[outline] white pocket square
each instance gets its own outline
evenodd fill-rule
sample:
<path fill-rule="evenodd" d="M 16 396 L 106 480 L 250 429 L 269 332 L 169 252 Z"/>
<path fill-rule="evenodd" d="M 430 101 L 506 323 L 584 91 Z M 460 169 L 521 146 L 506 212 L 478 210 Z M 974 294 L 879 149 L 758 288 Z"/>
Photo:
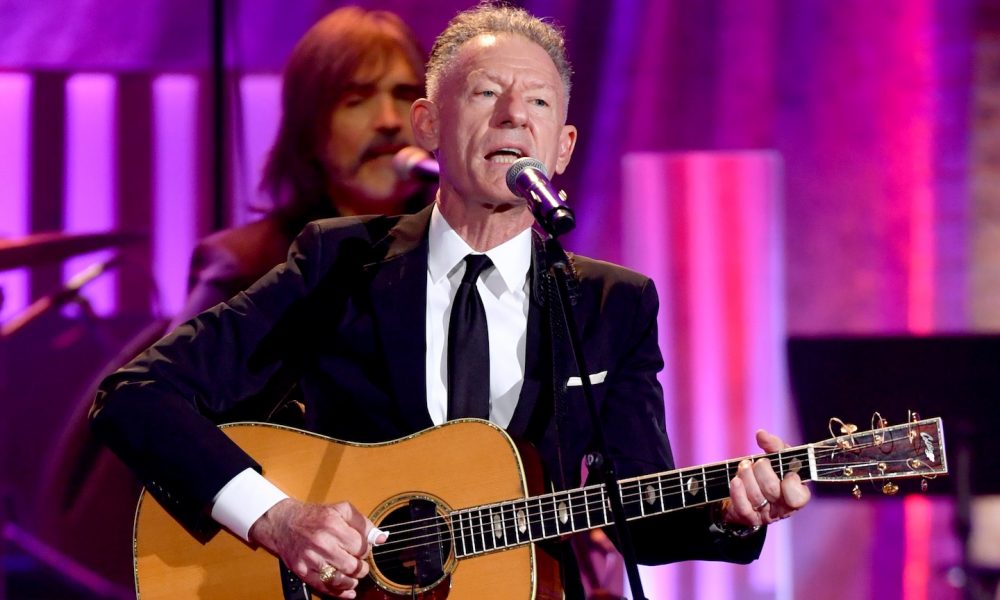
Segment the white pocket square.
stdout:
<path fill-rule="evenodd" d="M 607 374 L 607 370 L 589 375 L 589 380 L 592 385 L 596 384 L 603 383 Z M 582 386 L 582 377 L 570 377 L 567 382 L 567 387 Z"/>

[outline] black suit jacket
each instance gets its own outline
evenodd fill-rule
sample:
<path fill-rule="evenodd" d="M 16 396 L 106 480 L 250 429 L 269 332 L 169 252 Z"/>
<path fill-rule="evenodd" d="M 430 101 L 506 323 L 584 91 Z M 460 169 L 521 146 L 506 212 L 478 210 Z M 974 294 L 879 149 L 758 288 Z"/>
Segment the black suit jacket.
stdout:
<path fill-rule="evenodd" d="M 328 219 L 309 224 L 291 248 L 288 260 L 241 294 L 187 322 L 102 383 L 91 418 L 96 432 L 131 466 L 153 494 L 192 530 L 206 526 L 212 498 L 224 484 L 247 467 L 260 467 L 215 427 L 216 423 L 278 376 L 296 380 L 300 384 L 309 429 L 343 440 L 369 442 L 390 440 L 431 426 L 425 398 L 425 320 L 429 208 L 413 216 Z M 671 469 L 674 465 L 665 431 L 662 391 L 655 377 L 662 366 L 656 331 L 657 296 L 651 279 L 608 263 L 577 257 L 572 260 L 579 280 L 575 313 L 591 373 L 607 372 L 604 382 L 593 386 L 610 453 L 622 477 Z M 566 387 L 567 378 L 575 374 L 565 342 L 550 335 L 543 252 L 537 242 L 533 259 L 524 384 L 508 433 L 534 442 L 556 488 L 579 486 L 579 464 L 594 437 L 580 386 Z M 709 532 L 708 511 L 694 508 L 647 520 L 633 530 L 640 562 L 657 563 L 688 559 L 751 561 L 758 555 L 763 536 L 739 541 Z M 557 391 L 565 401 L 553 401 Z"/>

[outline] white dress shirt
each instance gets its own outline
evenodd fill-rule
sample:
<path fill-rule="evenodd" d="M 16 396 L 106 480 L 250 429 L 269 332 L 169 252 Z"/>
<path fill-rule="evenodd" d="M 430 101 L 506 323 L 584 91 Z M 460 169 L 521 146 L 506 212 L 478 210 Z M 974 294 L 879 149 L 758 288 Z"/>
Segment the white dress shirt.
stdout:
<path fill-rule="evenodd" d="M 529 280 L 532 246 L 530 228 L 508 241 L 486 252 L 495 266 L 484 271 L 476 283 L 487 317 L 490 352 L 490 420 L 504 429 L 512 418 L 522 386 L 525 367 Z M 426 386 L 427 408 L 433 423 L 440 424 L 447 419 L 447 351 L 448 325 L 452 304 L 465 269 L 464 256 L 475 251 L 451 228 L 435 204 L 432 210 L 429 231 L 429 251 L 427 275 L 426 346 Z M 215 497 L 211 514 L 214 520 L 245 540 L 253 523 L 287 495 L 254 470 L 248 468 L 226 484 Z M 345 489 L 344 495 L 349 501 L 350 491 Z"/>
<path fill-rule="evenodd" d="M 505 429 L 512 418 L 522 386 L 525 369 L 527 320 L 529 302 L 528 292 L 532 245 L 530 228 L 510 240 L 486 252 L 495 267 L 485 270 L 476 283 L 487 317 L 490 358 L 489 380 L 490 420 Z M 429 413 L 434 424 L 442 424 L 447 419 L 447 351 L 448 330 L 452 304 L 465 271 L 464 256 L 475 252 L 451 227 L 435 206 L 432 212 L 429 229 L 429 251 L 427 281 L 426 341 L 426 392 Z"/>

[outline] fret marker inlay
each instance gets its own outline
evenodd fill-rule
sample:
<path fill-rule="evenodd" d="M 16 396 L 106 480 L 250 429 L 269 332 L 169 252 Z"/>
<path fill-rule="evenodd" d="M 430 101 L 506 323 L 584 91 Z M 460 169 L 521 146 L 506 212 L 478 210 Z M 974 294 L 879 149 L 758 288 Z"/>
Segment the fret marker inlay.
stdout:
<path fill-rule="evenodd" d="M 652 505 L 656 502 L 657 496 L 655 487 L 652 485 L 647 485 L 646 490 L 645 496 L 645 500 L 647 504 Z"/>
<path fill-rule="evenodd" d="M 696 496 L 699 492 L 701 488 L 698 479 L 695 477 L 690 477 L 687 481 L 686 485 L 688 493 L 692 496 Z"/>
<path fill-rule="evenodd" d="M 500 539 L 503 537 L 503 526 L 501 518 L 499 515 L 494 515 L 492 521 L 493 519 L 493 530 L 495 538 Z"/>
<path fill-rule="evenodd" d="M 521 509 L 516 512 L 516 522 L 518 531 L 523 534 L 527 531 L 527 521 L 524 509 Z"/>
<path fill-rule="evenodd" d="M 558 519 L 562 524 L 566 524 L 569 520 L 569 513 L 565 502 L 559 502 L 557 506 Z"/>

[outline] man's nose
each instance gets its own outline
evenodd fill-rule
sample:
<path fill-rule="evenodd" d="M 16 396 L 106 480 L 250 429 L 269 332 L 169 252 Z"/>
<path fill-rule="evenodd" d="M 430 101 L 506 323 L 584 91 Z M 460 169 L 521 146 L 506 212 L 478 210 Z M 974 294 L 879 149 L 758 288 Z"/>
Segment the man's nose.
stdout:
<path fill-rule="evenodd" d="M 374 116 L 374 125 L 377 130 L 384 132 L 395 132 L 401 129 L 404 123 L 403 116 L 400 111 L 398 102 L 392 97 L 387 95 L 379 98 L 376 108 L 376 112 Z"/>
<path fill-rule="evenodd" d="M 527 106 L 523 99 L 513 94 L 506 94 L 500 98 L 496 105 L 495 121 L 497 126 L 510 128 L 523 127 L 528 121 L 528 115 Z"/>

